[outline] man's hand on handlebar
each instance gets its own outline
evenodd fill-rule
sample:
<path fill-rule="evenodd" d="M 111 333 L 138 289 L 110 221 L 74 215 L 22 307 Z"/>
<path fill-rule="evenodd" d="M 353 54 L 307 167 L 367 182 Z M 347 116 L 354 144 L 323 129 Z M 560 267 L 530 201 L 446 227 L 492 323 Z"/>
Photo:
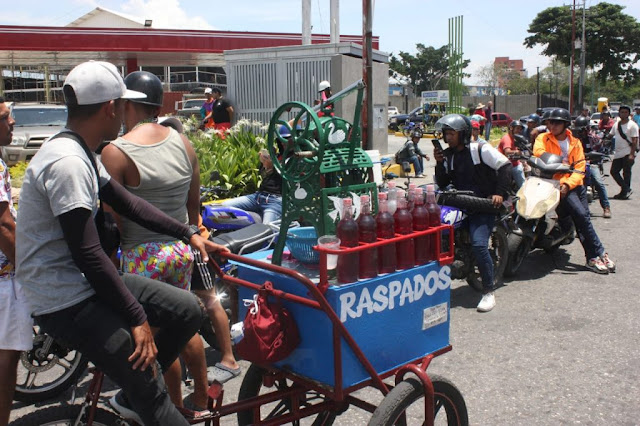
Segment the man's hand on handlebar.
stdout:
<path fill-rule="evenodd" d="M 221 245 L 215 243 L 195 233 L 190 240 L 190 246 L 195 249 L 200 251 L 202 258 L 205 263 L 209 261 L 208 253 L 219 253 L 230 252 L 227 248 Z"/>
<path fill-rule="evenodd" d="M 134 362 L 132 368 L 135 370 L 140 367 L 141 371 L 145 371 L 150 366 L 154 369 L 153 374 L 155 378 L 157 376 L 157 372 L 155 368 L 155 363 L 158 351 L 154 341 L 154 337 L 150 328 L 149 324 L 146 320 L 143 324 L 131 327 L 131 332 L 135 345 L 135 349 L 132 355 L 128 359 L 129 362 Z"/>
<path fill-rule="evenodd" d="M 501 206 L 503 202 L 504 201 L 502 196 L 498 195 L 492 195 L 491 198 L 493 205 L 497 208 Z"/>

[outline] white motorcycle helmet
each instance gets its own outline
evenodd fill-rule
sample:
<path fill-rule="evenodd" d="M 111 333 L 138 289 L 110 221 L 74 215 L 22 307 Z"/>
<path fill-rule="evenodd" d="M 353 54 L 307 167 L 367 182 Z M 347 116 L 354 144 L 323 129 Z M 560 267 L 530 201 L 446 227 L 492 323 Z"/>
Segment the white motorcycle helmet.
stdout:
<path fill-rule="evenodd" d="M 321 92 L 329 88 L 330 88 L 330 82 L 325 80 L 320 82 L 318 88 L 318 92 Z"/>

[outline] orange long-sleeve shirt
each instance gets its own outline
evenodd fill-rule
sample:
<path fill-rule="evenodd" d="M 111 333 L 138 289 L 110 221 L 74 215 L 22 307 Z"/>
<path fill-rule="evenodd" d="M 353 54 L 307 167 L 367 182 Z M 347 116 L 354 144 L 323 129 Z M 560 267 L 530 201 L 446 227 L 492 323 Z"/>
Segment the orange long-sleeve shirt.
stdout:
<path fill-rule="evenodd" d="M 561 183 L 568 185 L 570 190 L 583 184 L 584 178 L 584 172 L 586 168 L 585 158 L 582 144 L 579 139 L 573 137 L 571 131 L 567 129 L 566 132 L 569 139 L 568 162 L 578 171 L 583 173 L 576 172 L 569 174 L 558 174 L 554 175 L 554 179 L 560 180 Z M 539 135 L 534 142 L 533 155 L 538 157 L 545 152 L 558 155 L 562 155 L 561 147 L 556 137 L 550 131 Z"/>

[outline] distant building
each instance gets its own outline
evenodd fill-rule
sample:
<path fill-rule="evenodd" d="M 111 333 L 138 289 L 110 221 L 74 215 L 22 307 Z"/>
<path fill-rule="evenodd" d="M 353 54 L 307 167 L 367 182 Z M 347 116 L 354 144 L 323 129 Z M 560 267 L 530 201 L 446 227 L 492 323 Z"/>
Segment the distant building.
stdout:
<path fill-rule="evenodd" d="M 517 73 L 521 78 L 527 78 L 527 72 L 524 68 L 523 61 L 522 59 L 511 59 L 508 57 L 496 57 L 494 61 L 494 66 L 500 66 L 504 67 L 505 73 L 503 74 L 498 78 L 498 87 L 504 87 L 505 79 L 502 75 L 507 76 L 513 76 L 513 73 Z"/>

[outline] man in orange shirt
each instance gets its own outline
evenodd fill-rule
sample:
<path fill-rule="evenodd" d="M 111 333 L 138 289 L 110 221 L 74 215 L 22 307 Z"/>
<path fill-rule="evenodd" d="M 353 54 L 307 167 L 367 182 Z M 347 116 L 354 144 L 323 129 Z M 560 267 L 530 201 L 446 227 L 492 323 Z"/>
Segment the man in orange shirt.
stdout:
<path fill-rule="evenodd" d="M 586 192 L 583 182 L 586 165 L 582 144 L 579 139 L 575 138 L 568 128 L 571 123 L 571 115 L 566 109 L 559 108 L 552 111 L 547 124 L 549 131 L 538 136 L 533 146 L 533 155 L 539 157 L 545 152 L 561 156 L 564 163 L 572 165 L 576 171 L 568 175 L 562 175 L 559 179 L 561 200 L 556 210 L 559 217 L 571 216 L 574 222 L 580 240 L 583 246 L 587 259 L 586 268 L 597 273 L 604 274 L 615 271 L 615 264 L 608 256 L 591 222 Z"/>

